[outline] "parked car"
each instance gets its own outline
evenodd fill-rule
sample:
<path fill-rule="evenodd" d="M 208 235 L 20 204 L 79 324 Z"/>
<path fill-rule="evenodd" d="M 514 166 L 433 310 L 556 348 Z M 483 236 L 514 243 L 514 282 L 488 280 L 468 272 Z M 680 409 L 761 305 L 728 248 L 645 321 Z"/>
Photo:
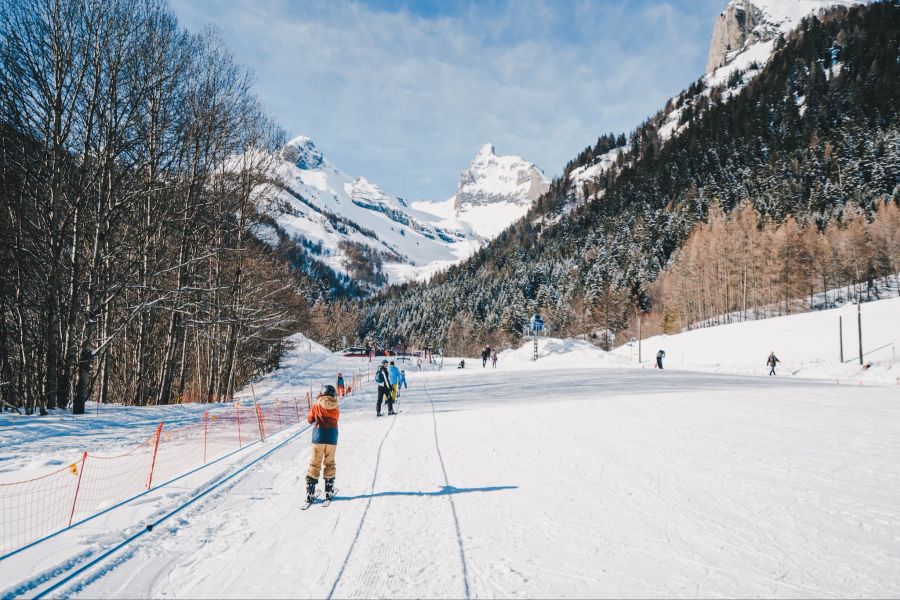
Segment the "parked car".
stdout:
<path fill-rule="evenodd" d="M 349 347 L 343 350 L 343 356 L 348 357 L 364 357 L 368 356 L 366 349 L 363 347 Z"/>

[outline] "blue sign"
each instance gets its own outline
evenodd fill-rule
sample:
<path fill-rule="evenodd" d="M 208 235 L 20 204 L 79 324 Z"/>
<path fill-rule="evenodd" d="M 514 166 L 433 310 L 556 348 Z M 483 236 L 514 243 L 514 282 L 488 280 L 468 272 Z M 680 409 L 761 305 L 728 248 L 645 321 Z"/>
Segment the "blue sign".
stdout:
<path fill-rule="evenodd" d="M 538 314 L 534 314 L 531 318 L 530 323 L 531 329 L 534 331 L 542 331 L 544 328 L 544 322 Z"/>

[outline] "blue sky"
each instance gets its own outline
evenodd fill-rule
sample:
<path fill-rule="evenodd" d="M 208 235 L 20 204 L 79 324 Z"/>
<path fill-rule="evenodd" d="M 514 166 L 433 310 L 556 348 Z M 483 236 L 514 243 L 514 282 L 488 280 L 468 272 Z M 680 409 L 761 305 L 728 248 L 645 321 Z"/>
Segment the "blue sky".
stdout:
<path fill-rule="evenodd" d="M 481 1 L 381 0 L 368 2 L 259 0 L 172 0 L 173 8 L 185 26 L 195 31 L 212 24 L 238 59 L 256 73 L 256 92 L 271 115 L 291 136 L 301 133 L 312 137 L 331 163 L 352 175 L 364 175 L 390 193 L 410 199 L 446 199 L 454 193 L 458 172 L 465 168 L 482 144 L 492 142 L 499 154 L 517 154 L 538 164 L 550 177 L 560 174 L 565 163 L 604 132 L 628 132 L 703 73 L 713 22 L 727 0 L 485 0 Z"/>

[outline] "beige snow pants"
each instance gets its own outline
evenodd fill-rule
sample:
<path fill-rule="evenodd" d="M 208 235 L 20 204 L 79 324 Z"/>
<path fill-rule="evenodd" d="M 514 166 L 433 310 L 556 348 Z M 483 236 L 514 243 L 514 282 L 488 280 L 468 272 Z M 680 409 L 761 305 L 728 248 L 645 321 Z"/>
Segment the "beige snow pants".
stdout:
<path fill-rule="evenodd" d="M 321 466 L 324 460 L 324 478 L 329 479 L 334 478 L 336 473 L 335 455 L 336 445 L 330 444 L 313 444 L 311 459 L 308 472 L 308 476 L 314 479 L 318 480 Z"/>

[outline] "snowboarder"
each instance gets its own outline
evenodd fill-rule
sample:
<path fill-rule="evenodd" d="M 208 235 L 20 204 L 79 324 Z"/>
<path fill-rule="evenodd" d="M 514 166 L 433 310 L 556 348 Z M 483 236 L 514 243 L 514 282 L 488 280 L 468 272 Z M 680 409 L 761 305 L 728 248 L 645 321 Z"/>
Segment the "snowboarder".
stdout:
<path fill-rule="evenodd" d="M 398 384 L 398 388 L 403 388 L 408 389 L 408 386 L 405 373 L 405 369 L 400 371 L 400 376 Z"/>
<path fill-rule="evenodd" d="M 766 363 L 770 368 L 769 376 L 775 376 L 776 374 L 775 370 L 777 365 L 780 361 L 776 356 L 773 350 L 769 356 Z"/>
<path fill-rule="evenodd" d="M 663 360 L 665 356 L 665 351 L 661 349 L 657 352 L 656 359 L 656 367 L 660 369 L 661 371 L 663 368 Z"/>
<path fill-rule="evenodd" d="M 389 378 L 391 387 L 392 401 L 396 402 L 397 400 L 399 383 L 400 379 L 400 370 L 396 365 L 394 361 L 390 361 Z"/>
<path fill-rule="evenodd" d="M 497 350 L 493 350 L 491 354 L 492 366 L 494 368 L 498 367 L 497 366 L 498 357 L 496 351 Z"/>
<path fill-rule="evenodd" d="M 343 398 L 345 394 L 345 386 L 344 379 L 341 373 L 339 371 L 337 378 L 336 386 L 337 388 L 337 397 Z"/>
<path fill-rule="evenodd" d="M 460 369 L 464 369 L 465 367 L 465 360 L 463 359 L 461 359 L 459 363 L 457 368 Z"/>
<path fill-rule="evenodd" d="M 326 385 L 318 397 L 315 405 L 310 408 L 307 417 L 308 423 L 315 424 L 313 429 L 312 438 L 313 448 L 308 472 L 306 477 L 307 489 L 307 502 L 311 503 L 315 497 L 315 490 L 319 477 L 321 468 L 324 462 L 324 478 L 326 499 L 331 500 L 334 493 L 334 484 L 336 472 L 335 455 L 338 433 L 339 408 L 335 388 L 330 385 Z"/>
<path fill-rule="evenodd" d="M 388 414 L 394 414 L 393 407 L 393 400 L 391 392 L 390 377 L 387 360 L 383 360 L 379 368 L 376 373 L 375 380 L 378 385 L 377 395 L 376 416 L 378 417 L 382 416 L 381 409 L 383 400 L 386 401 L 388 408 Z"/>

